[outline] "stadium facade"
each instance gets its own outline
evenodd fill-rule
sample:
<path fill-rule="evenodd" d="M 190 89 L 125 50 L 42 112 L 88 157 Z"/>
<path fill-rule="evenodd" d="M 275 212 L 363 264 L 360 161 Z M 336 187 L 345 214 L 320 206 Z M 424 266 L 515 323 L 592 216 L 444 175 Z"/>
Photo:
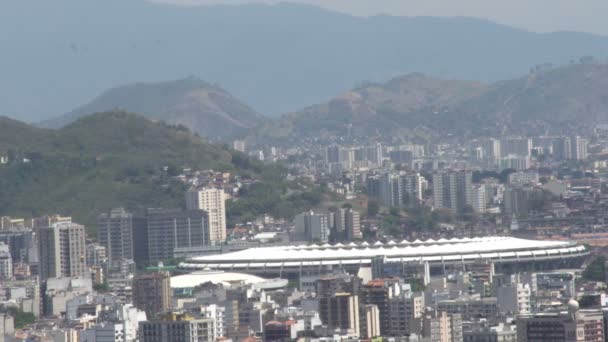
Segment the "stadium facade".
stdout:
<path fill-rule="evenodd" d="M 231 253 L 194 257 L 180 264 L 182 270 L 203 270 L 208 269 L 283 276 L 336 269 L 343 269 L 351 272 L 363 267 L 371 267 L 372 261 L 381 257 L 385 263 L 426 264 L 434 271 L 444 269 L 464 266 L 482 261 L 493 263 L 498 271 L 505 272 L 524 270 L 545 270 L 565 268 L 577 268 L 589 253 L 586 247 L 575 242 L 561 241 L 531 240 L 502 236 L 492 237 L 462 238 L 414 241 L 363 243 L 312 245 L 297 245 L 248 249 Z"/>

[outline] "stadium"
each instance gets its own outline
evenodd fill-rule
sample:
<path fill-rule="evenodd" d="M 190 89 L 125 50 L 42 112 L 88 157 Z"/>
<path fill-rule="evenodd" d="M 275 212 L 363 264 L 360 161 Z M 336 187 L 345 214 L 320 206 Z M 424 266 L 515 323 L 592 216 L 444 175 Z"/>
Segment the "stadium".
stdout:
<path fill-rule="evenodd" d="M 365 242 L 361 243 L 313 245 L 297 245 L 248 249 L 231 253 L 194 257 L 180 264 L 180 268 L 185 271 L 202 270 L 214 270 L 235 271 L 253 274 L 288 276 L 339 268 L 352 272 L 362 267 L 370 267 L 373 260 L 382 259 L 384 263 L 394 263 L 428 265 L 433 273 L 451 267 L 461 267 L 482 261 L 492 261 L 498 271 L 543 270 L 578 267 L 589 253 L 586 247 L 573 242 L 563 241 L 530 240 L 511 237 L 479 237 L 474 238 L 403 241 L 378 242 L 371 244 Z"/>

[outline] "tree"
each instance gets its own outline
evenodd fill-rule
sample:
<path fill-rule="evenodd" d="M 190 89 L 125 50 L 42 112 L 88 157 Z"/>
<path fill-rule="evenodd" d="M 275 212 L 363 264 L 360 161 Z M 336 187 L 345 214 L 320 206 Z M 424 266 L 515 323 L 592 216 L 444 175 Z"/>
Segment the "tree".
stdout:
<path fill-rule="evenodd" d="M 27 313 L 15 307 L 0 306 L 0 313 L 5 313 L 13 317 L 14 321 L 14 327 L 18 329 L 24 328 L 25 326 L 33 323 L 36 321 L 36 317 L 31 313 Z"/>

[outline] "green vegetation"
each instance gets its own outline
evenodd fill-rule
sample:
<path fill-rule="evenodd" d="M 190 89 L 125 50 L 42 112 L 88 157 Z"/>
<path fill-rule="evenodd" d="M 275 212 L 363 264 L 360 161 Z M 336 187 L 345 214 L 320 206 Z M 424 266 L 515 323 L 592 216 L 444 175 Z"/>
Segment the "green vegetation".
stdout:
<path fill-rule="evenodd" d="M 274 165 L 261 170 L 261 180 L 250 185 L 242 188 L 237 200 L 228 201 L 227 206 L 227 214 L 230 225 L 239 222 L 251 221 L 260 215 L 269 214 L 277 218 L 292 219 L 296 214 L 313 208 L 321 204 L 323 196 L 323 189 L 315 186 L 306 180 L 290 181 L 286 181 L 287 170 L 278 165 Z"/>
<path fill-rule="evenodd" d="M 105 293 L 109 292 L 110 291 L 110 287 L 108 283 L 106 282 L 104 282 L 100 284 L 95 284 L 93 287 L 94 290 L 98 292 Z"/>
<path fill-rule="evenodd" d="M 133 211 L 149 207 L 184 207 L 185 184 L 172 178 L 186 167 L 195 169 L 212 169 L 231 172 L 244 179 L 262 179 L 243 190 L 241 199 L 228 205 L 230 218 L 252 217 L 265 213 L 286 217 L 315 205 L 320 201 L 320 191 L 305 183 L 284 181 L 285 169 L 277 165 L 267 166 L 240 153 L 206 143 L 183 127 L 148 120 L 139 115 L 116 111 L 85 117 L 64 128 L 57 130 L 40 129 L 3 118 L 0 127 L 0 152 L 5 151 L 13 161 L 0 169 L 0 215 L 32 217 L 55 213 L 74 216 L 75 221 L 85 224 L 91 233 L 95 229 L 96 214 L 120 206 Z M 25 157 L 30 162 L 21 162 Z"/>
<path fill-rule="evenodd" d="M 19 329 L 23 328 L 27 325 L 35 322 L 36 318 L 32 313 L 27 313 L 15 307 L 5 306 L 0 306 L 0 313 L 4 313 L 8 314 L 14 318 L 14 328 Z"/>
<path fill-rule="evenodd" d="M 598 256 L 590 263 L 588 265 L 583 271 L 582 276 L 583 280 L 590 281 L 605 281 L 606 271 L 605 267 L 606 257 L 602 256 Z"/>

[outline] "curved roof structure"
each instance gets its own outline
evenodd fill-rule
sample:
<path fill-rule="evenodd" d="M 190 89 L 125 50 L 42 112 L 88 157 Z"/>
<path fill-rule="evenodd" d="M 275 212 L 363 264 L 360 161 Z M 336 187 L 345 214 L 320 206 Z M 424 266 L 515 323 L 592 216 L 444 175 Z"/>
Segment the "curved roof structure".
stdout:
<path fill-rule="evenodd" d="M 325 245 L 298 245 L 249 249 L 225 254 L 197 257 L 181 264 L 180 268 L 191 269 L 209 268 L 214 269 L 242 269 L 298 267 L 329 265 L 363 265 L 371 263 L 372 258 L 380 256 L 385 257 L 388 262 L 418 262 L 441 263 L 465 262 L 483 259 L 491 259 L 497 262 L 505 261 L 558 259 L 564 257 L 587 254 L 586 248 L 575 243 L 564 241 L 547 241 L 529 240 L 510 237 L 478 237 L 480 238 L 446 239 L 419 241 L 421 240 L 383 243 L 372 243 Z"/>
<path fill-rule="evenodd" d="M 228 272 L 218 271 L 202 271 L 189 274 L 175 276 L 170 279 L 171 288 L 175 289 L 186 288 L 192 288 L 206 283 L 221 284 L 228 287 L 235 283 L 242 283 L 262 289 L 279 288 L 286 287 L 288 283 L 288 280 L 278 279 L 266 279 L 248 274 Z"/>

